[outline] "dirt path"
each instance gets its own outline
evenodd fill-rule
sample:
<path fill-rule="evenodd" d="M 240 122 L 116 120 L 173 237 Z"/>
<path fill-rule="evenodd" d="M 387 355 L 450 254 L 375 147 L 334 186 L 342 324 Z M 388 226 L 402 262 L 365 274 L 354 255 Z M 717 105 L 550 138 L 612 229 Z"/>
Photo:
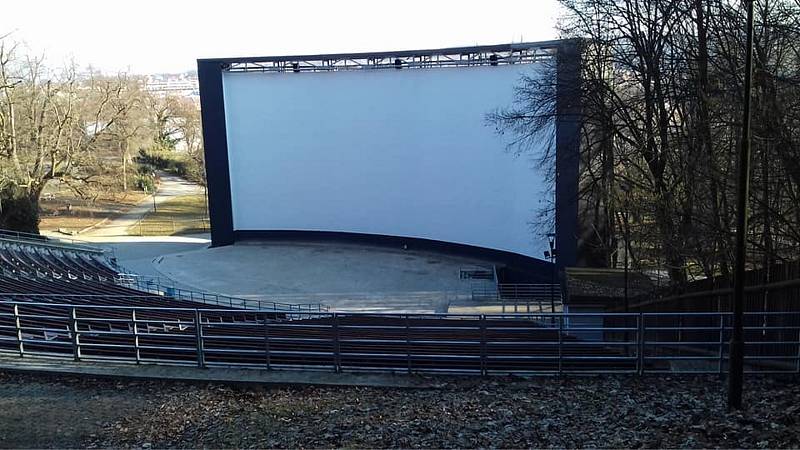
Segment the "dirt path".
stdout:
<path fill-rule="evenodd" d="M 153 210 L 153 196 L 148 196 L 140 203 L 116 218 L 81 235 L 88 238 L 95 237 L 124 236 L 128 234 L 128 229 L 138 221 L 143 216 L 148 212 Z M 170 174 L 160 173 L 161 182 L 155 197 L 156 206 L 173 198 L 178 196 L 202 194 L 204 190 L 202 186 Z"/>

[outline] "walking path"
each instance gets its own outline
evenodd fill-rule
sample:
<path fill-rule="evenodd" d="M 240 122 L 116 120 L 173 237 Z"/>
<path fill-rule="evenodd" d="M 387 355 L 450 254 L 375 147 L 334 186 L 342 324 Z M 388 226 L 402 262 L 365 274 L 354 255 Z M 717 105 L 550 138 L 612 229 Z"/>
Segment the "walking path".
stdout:
<path fill-rule="evenodd" d="M 205 248 L 210 242 L 208 233 L 188 236 L 128 236 L 128 230 L 147 213 L 153 210 L 153 196 L 148 196 L 141 202 L 113 220 L 77 236 L 77 240 L 110 248 L 119 262 L 126 270 L 143 275 L 152 276 L 163 276 L 153 265 L 153 261 L 164 255 Z M 161 183 L 156 194 L 156 206 L 179 196 L 203 194 L 202 186 L 172 175 L 160 172 Z M 52 237 L 61 238 L 61 233 L 49 232 Z M 194 287 L 180 284 L 178 287 L 189 289 Z"/>
<path fill-rule="evenodd" d="M 135 224 L 147 213 L 153 210 L 153 196 L 148 196 L 141 202 L 123 214 L 103 225 L 99 226 L 80 235 L 80 239 L 95 237 L 124 236 L 128 235 L 128 229 Z M 156 206 L 178 196 L 203 194 L 203 187 L 199 185 L 170 174 L 160 173 L 161 182 L 158 190 L 155 195 L 155 202 Z"/>

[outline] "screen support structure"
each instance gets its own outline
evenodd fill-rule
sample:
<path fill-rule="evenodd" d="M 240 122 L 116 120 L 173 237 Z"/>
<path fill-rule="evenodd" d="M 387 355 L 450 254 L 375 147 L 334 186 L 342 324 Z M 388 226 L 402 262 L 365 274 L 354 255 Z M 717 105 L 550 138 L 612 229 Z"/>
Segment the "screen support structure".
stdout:
<path fill-rule="evenodd" d="M 443 70 L 436 68 L 524 64 L 556 58 L 557 70 L 557 87 L 555 219 L 556 246 L 559 250 L 558 268 L 575 265 L 578 260 L 578 237 L 579 233 L 578 200 L 579 153 L 581 124 L 580 117 L 580 95 L 575 95 L 580 89 L 580 43 L 576 40 L 541 42 L 425 50 L 347 54 L 198 59 L 198 78 L 201 97 L 201 109 L 208 190 L 212 247 L 234 244 L 236 240 L 233 218 L 223 82 L 223 72 L 320 72 L 362 70 Z"/>

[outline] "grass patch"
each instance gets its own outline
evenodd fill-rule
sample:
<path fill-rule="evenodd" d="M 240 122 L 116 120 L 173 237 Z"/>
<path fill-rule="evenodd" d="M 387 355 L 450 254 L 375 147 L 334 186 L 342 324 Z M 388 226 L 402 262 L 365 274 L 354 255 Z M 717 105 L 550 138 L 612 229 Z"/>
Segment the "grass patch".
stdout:
<path fill-rule="evenodd" d="M 175 197 L 158 205 L 156 212 L 150 212 L 128 230 L 129 235 L 154 236 L 162 236 L 208 232 L 210 228 L 207 213 L 205 195 L 199 194 Z"/>
<path fill-rule="evenodd" d="M 76 196 L 72 191 L 65 189 L 58 189 L 46 193 L 40 200 L 40 221 L 39 228 L 43 231 L 50 231 L 61 230 L 69 232 L 77 232 L 85 228 L 98 223 L 107 218 L 113 218 L 125 212 L 132 207 L 136 205 L 146 197 L 146 193 L 139 191 L 132 191 L 116 193 L 103 193 L 92 199 L 83 199 Z"/>

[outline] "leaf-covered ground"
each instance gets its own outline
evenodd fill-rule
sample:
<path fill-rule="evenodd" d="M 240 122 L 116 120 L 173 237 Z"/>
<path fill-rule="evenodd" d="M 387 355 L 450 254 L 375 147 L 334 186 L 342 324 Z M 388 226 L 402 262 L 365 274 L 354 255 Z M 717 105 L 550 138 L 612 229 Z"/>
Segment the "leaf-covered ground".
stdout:
<path fill-rule="evenodd" d="M 750 447 L 777 448 L 800 447 L 800 378 L 748 378 L 746 386 L 746 410 L 729 415 L 725 409 L 724 383 L 717 377 L 587 377 L 519 379 L 439 379 L 440 388 L 423 390 L 360 388 L 279 388 L 235 387 L 212 384 L 195 385 L 163 382 L 124 382 L 92 379 L 60 378 L 56 379 L 0 374 L 0 436 L 8 431 L 7 421 L 27 417 L 32 426 L 42 421 L 30 405 L 36 402 L 36 385 L 47 389 L 47 403 L 37 407 L 60 408 L 61 403 L 86 401 L 81 422 L 93 425 L 72 437 L 73 441 L 47 440 L 35 426 L 29 427 L 30 441 L 17 430 L 16 440 L 5 446 L 178 447 L 650 447 Z M 116 396 L 117 409 L 90 407 Z M 14 390 L 26 393 L 14 399 Z"/>

